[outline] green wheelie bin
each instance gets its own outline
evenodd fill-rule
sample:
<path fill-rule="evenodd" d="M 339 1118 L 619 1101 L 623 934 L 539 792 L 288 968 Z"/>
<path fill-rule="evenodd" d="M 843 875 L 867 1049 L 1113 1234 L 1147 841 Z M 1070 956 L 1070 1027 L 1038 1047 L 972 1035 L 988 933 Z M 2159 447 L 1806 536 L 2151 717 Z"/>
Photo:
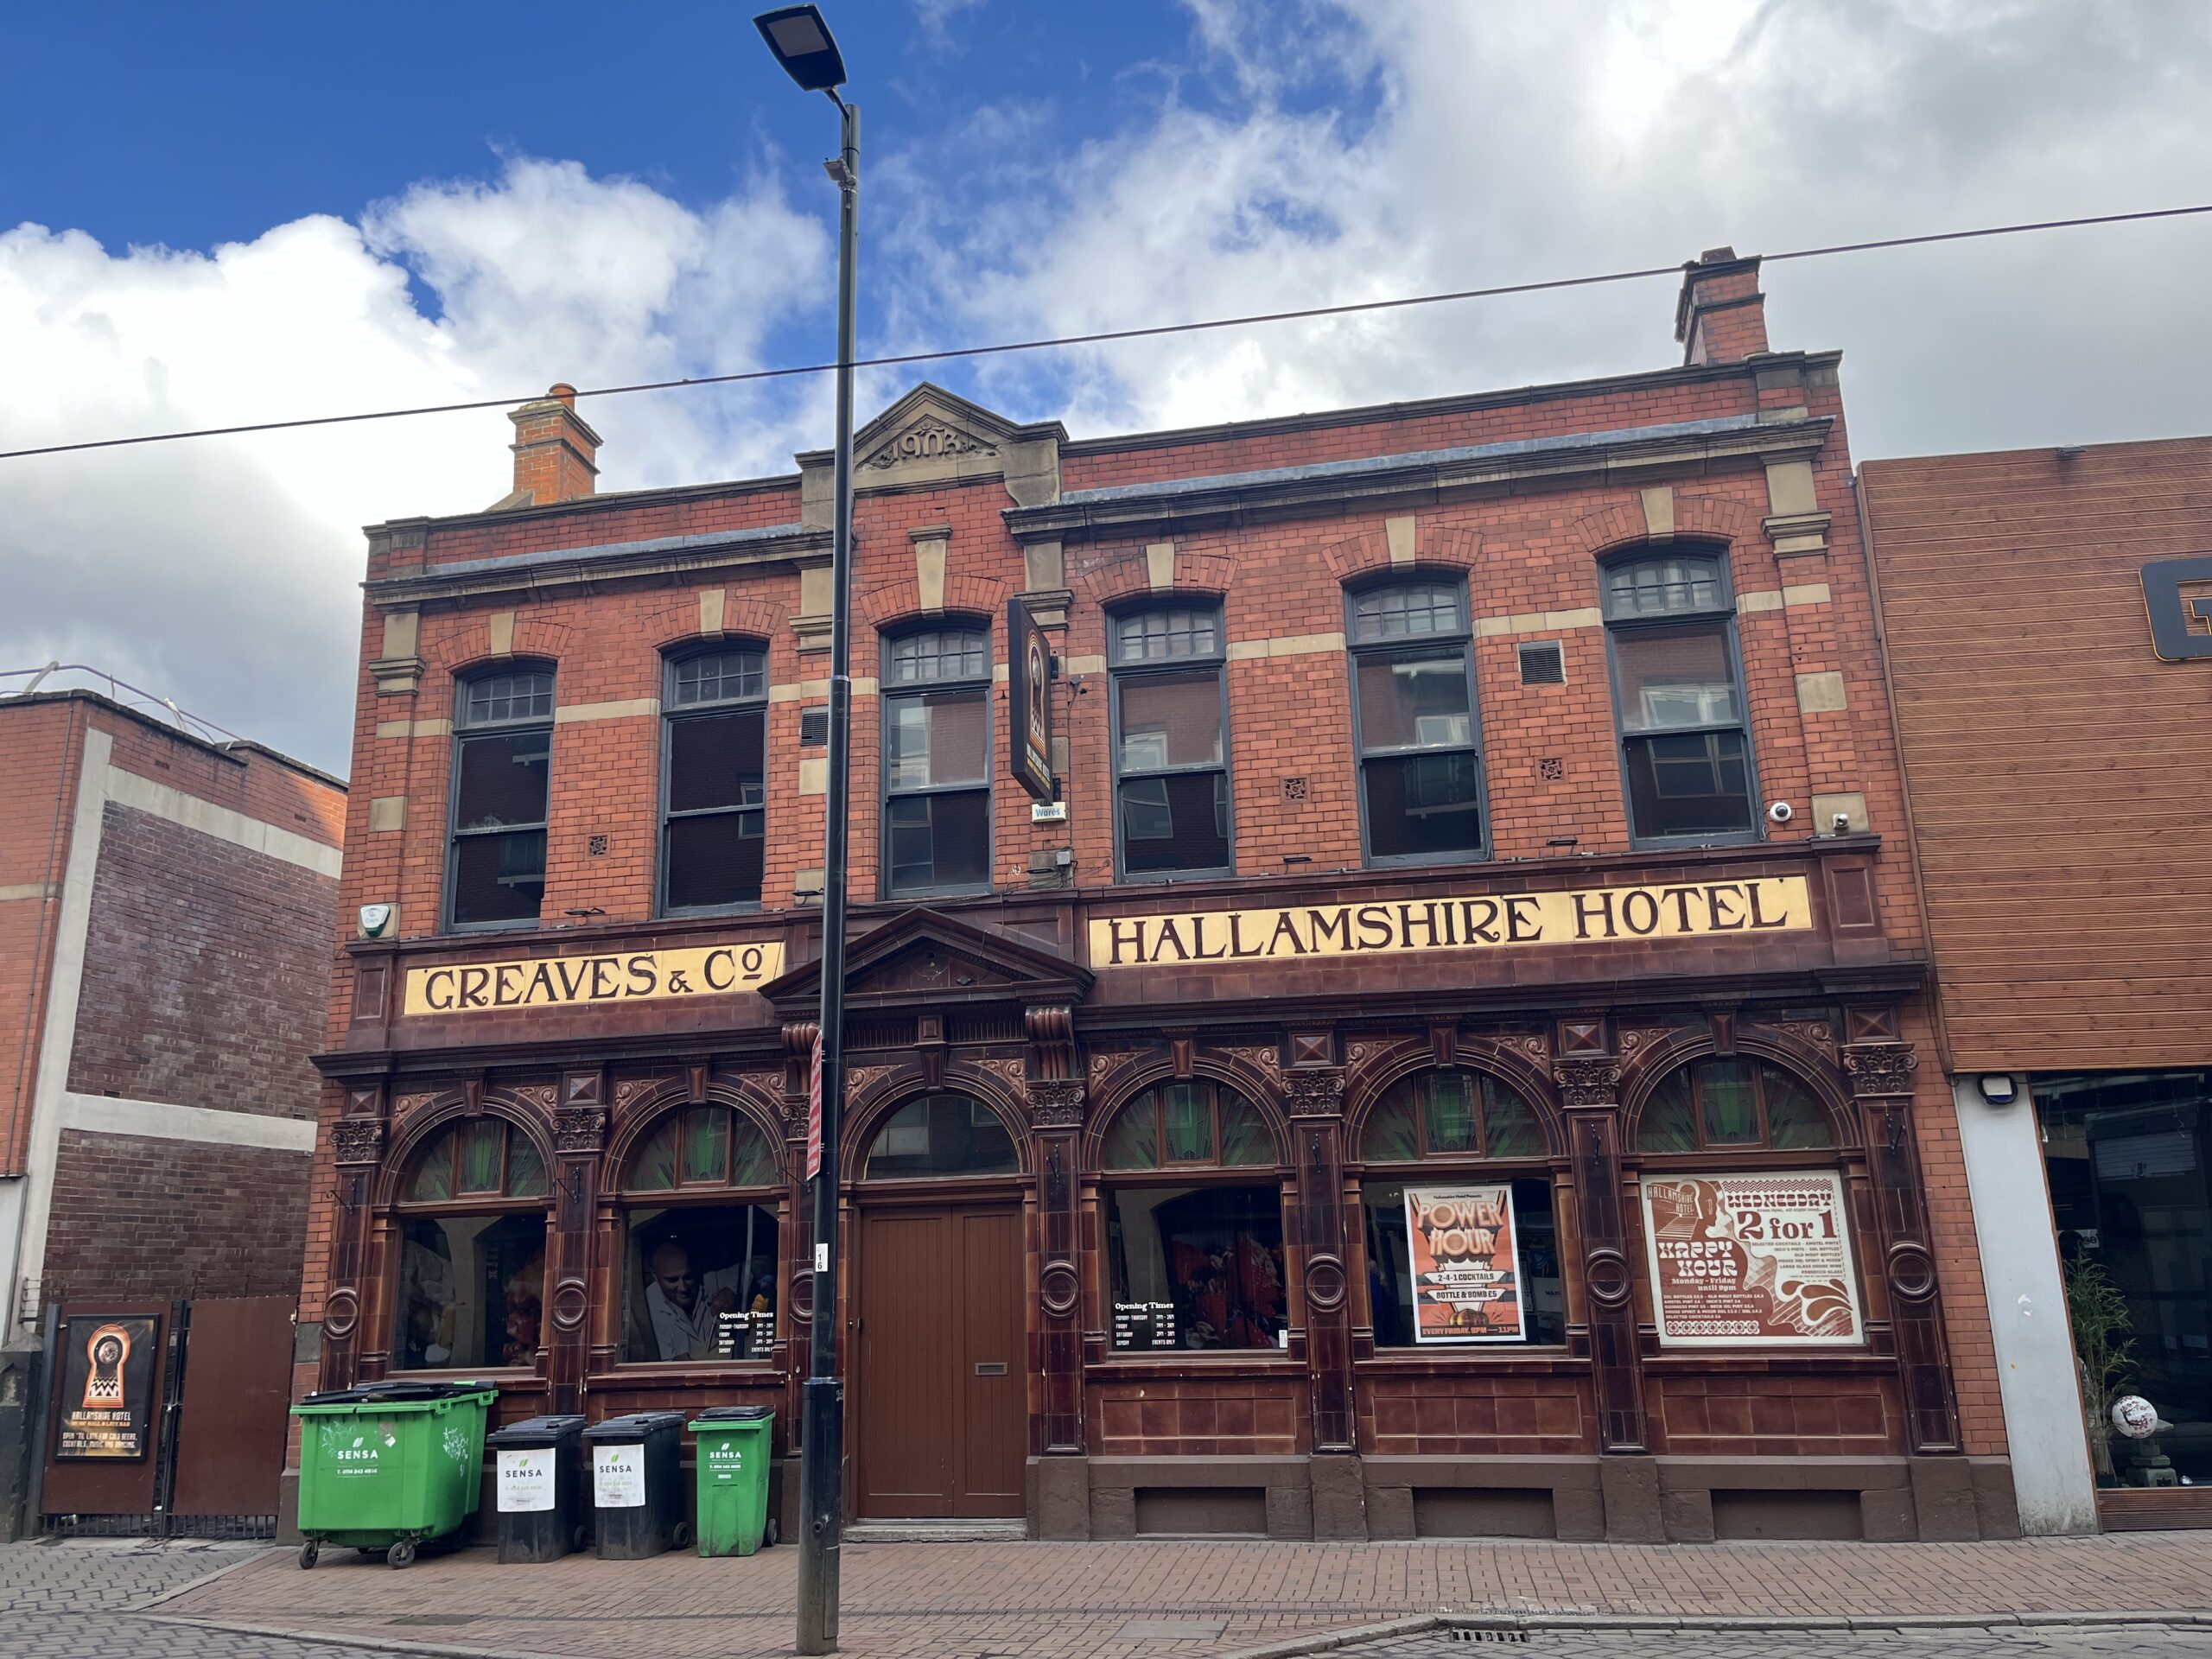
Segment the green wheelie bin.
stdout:
<path fill-rule="evenodd" d="M 497 1389 L 480 1382 L 376 1382 L 310 1395 L 290 1409 L 302 1421 L 298 1525 L 305 1538 L 297 1557 L 302 1568 L 314 1567 L 323 1542 L 384 1553 L 391 1567 L 404 1567 L 414 1560 L 418 1542 L 456 1531 L 479 1507 L 480 1468 L 487 1414 Z"/>
<path fill-rule="evenodd" d="M 697 1548 L 701 1556 L 752 1555 L 766 1543 L 776 1542 L 776 1528 L 767 1510 L 774 1412 L 766 1406 L 708 1408 L 688 1425 L 697 1442 Z"/>

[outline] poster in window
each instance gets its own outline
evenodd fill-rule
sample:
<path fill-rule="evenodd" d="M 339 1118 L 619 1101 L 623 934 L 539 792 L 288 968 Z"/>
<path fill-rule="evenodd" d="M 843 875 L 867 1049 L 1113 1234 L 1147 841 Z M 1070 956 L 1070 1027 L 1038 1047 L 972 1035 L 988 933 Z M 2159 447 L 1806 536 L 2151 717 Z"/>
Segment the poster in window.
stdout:
<path fill-rule="evenodd" d="M 1049 802 L 1058 798 L 1052 758 L 1051 685 L 1052 657 L 1046 636 L 1027 605 L 1019 597 L 1008 601 L 1008 637 L 1010 651 L 1008 684 L 1012 760 L 1016 779 L 1036 800 Z"/>
<path fill-rule="evenodd" d="M 54 1452 L 55 1459 L 137 1460 L 149 1450 L 151 1410 L 158 1347 L 158 1320 L 153 1317 L 70 1316 L 62 1336 L 62 1363 Z"/>
<path fill-rule="evenodd" d="M 1833 1171 L 1648 1178 L 1641 1186 L 1659 1338 L 1667 1346 L 1844 1346 L 1859 1344 L 1863 1332 L 1841 1178 Z"/>
<path fill-rule="evenodd" d="M 1417 1343 L 1452 1344 L 1520 1341 L 1525 1338 L 1525 1312 L 1510 1185 L 1406 1188 L 1404 1198 Z"/>

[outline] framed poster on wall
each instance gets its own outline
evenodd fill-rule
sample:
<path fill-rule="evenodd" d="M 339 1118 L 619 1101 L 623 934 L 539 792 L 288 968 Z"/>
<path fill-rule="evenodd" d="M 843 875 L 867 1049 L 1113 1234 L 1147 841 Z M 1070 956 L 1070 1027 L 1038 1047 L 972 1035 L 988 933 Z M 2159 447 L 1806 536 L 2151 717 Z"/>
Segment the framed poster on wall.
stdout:
<path fill-rule="evenodd" d="M 1642 1183 L 1643 1219 L 1659 1339 L 1665 1347 L 1850 1346 L 1863 1341 L 1863 1325 L 1842 1178 L 1831 1170 L 1767 1173 L 1646 1177 Z"/>
<path fill-rule="evenodd" d="M 149 1450 L 151 1413 L 158 1354 L 158 1321 L 152 1317 L 112 1317 L 71 1314 L 60 1338 L 60 1389 L 55 1399 L 56 1424 L 54 1456 L 56 1460 L 137 1460 Z"/>
<path fill-rule="evenodd" d="M 1415 1342 L 1421 1345 L 1523 1341 L 1525 1314 L 1510 1185 L 1407 1188 L 1404 1196 L 1408 1256 L 1413 1287 Z"/>

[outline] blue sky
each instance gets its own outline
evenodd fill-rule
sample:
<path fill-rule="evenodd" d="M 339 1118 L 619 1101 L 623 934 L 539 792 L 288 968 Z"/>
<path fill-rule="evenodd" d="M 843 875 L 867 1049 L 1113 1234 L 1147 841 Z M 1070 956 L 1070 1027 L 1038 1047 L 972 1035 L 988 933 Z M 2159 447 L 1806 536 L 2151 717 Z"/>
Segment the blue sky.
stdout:
<path fill-rule="evenodd" d="M 864 350 L 1071 333 L 1675 262 L 1722 243 L 1744 251 L 2212 200 L 2212 8 L 2188 0 L 1585 0 L 1559 7 L 1509 0 L 830 0 L 865 115 Z M 739 7 L 238 3 L 17 8 L 0 60 L 0 448 L 43 442 L 820 360 L 830 338 L 833 112 L 785 82 Z M 0 465 L 0 670 L 57 658 L 99 663 L 219 722 L 345 769 L 364 523 L 484 507 L 506 489 L 509 431 L 499 412 Z M 1778 346 L 1840 347 L 1859 457 L 2202 433 L 2212 349 L 2202 273 L 2212 261 L 2212 223 L 2200 221 L 1770 267 L 1768 320 Z M 935 377 L 1019 419 L 1060 417 L 1078 435 L 1183 424 L 1654 368 L 1678 360 L 1669 281 L 931 368 Z M 612 400 L 591 407 L 607 490 L 774 472 L 830 437 L 827 385 L 794 382 Z M 918 377 L 882 372 L 862 381 L 864 415 Z"/>

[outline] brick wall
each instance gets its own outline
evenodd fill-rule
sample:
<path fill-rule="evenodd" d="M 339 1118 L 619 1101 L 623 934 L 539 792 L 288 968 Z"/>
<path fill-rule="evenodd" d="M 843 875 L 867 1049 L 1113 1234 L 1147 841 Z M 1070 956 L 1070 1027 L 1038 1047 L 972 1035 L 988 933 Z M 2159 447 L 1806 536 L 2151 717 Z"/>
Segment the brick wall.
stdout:
<path fill-rule="evenodd" d="M 65 874 L 86 704 L 60 700 L 0 705 L 0 778 L 8 781 L 0 796 L 0 1173 L 18 1173 L 23 1168 L 45 1011 L 47 979 L 60 912 L 59 895 Z"/>
<path fill-rule="evenodd" d="M 141 1299 L 290 1294 L 299 1286 L 301 1243 L 308 1202 L 308 1157 L 302 1153 L 65 1130 L 60 1139 L 42 1287 L 48 1300 L 93 1297 Z"/>

